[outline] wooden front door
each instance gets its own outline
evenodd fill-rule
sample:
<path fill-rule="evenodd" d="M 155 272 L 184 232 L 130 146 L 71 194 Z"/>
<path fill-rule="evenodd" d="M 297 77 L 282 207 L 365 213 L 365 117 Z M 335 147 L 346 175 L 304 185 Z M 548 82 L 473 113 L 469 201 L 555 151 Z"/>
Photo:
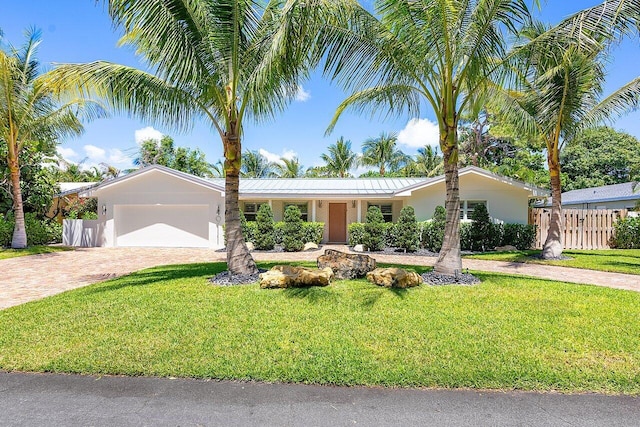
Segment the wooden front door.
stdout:
<path fill-rule="evenodd" d="M 347 243 L 347 215 L 346 217 L 347 207 L 346 203 L 329 203 L 329 242 L 334 243 Z"/>

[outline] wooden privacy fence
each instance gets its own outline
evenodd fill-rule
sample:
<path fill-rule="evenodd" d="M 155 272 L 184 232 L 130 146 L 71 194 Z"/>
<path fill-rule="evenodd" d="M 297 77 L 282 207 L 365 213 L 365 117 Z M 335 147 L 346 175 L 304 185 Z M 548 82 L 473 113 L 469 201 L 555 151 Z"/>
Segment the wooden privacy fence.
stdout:
<path fill-rule="evenodd" d="M 606 210 L 598 209 L 563 209 L 564 222 L 562 240 L 565 249 L 610 249 L 609 243 L 614 231 L 613 225 L 619 218 L 626 218 L 627 209 Z M 547 237 L 550 219 L 551 208 L 535 208 L 530 210 L 529 223 L 536 225 L 536 234 L 535 249 L 541 249 Z"/>

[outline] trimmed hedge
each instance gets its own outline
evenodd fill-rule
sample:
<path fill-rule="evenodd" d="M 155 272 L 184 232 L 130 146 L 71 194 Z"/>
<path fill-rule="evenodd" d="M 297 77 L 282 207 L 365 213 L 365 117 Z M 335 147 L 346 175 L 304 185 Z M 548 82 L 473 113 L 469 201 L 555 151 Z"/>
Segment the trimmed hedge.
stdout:
<path fill-rule="evenodd" d="M 39 245 L 54 243 L 60 243 L 62 240 L 62 225 L 50 220 L 39 220 L 34 213 L 25 213 L 25 225 L 27 236 L 27 242 L 28 246 Z M 0 246 L 9 247 L 12 241 L 14 226 L 14 221 L 12 215 L 7 218 L 0 214 Z"/>
<path fill-rule="evenodd" d="M 626 217 L 628 218 L 618 220 L 614 225 L 614 236 L 610 243 L 611 247 L 621 249 L 633 249 L 640 248 L 640 217 L 630 218 L 632 217 Z"/>

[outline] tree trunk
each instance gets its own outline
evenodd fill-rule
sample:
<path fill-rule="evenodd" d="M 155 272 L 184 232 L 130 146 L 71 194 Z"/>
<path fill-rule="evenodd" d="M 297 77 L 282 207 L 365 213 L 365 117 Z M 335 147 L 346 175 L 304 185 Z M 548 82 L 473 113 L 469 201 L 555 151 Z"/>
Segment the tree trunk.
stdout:
<path fill-rule="evenodd" d="M 254 274 L 258 272 L 257 266 L 248 249 L 245 243 L 242 231 L 239 212 L 239 178 L 241 162 L 241 145 L 239 136 L 227 134 L 223 139 L 225 162 L 225 226 L 226 240 L 227 260 L 228 270 L 233 274 Z"/>
<path fill-rule="evenodd" d="M 14 230 L 12 240 L 11 247 L 15 249 L 22 249 L 27 247 L 27 239 L 24 213 L 20 182 L 20 172 L 18 160 L 14 158 L 8 161 L 10 172 L 13 201 L 13 206 L 15 222 Z"/>
<path fill-rule="evenodd" d="M 550 176 L 552 195 L 552 206 L 549 227 L 547 237 L 543 247 L 542 256 L 543 259 L 550 259 L 559 258 L 562 254 L 563 247 L 562 236 L 563 225 L 562 216 L 560 168 L 557 150 L 552 149 L 548 151 L 548 164 Z"/>
<path fill-rule="evenodd" d="M 460 209 L 459 188 L 457 134 L 454 126 L 448 128 L 446 133 L 441 138 L 441 149 L 443 153 L 444 161 L 446 193 L 445 207 L 446 211 L 446 221 L 444 237 L 442 247 L 439 253 L 439 256 L 434 268 L 435 272 L 443 274 L 452 275 L 462 271 L 462 265 L 460 249 Z"/>

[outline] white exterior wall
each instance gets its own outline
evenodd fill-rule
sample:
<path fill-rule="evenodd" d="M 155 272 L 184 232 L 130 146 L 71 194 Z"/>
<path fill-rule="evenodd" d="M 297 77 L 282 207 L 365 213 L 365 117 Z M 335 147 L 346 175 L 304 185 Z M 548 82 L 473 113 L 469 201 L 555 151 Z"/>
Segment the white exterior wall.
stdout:
<path fill-rule="evenodd" d="M 117 226 L 114 220 L 118 211 L 128 210 L 121 208 L 135 206 L 141 207 L 140 211 L 145 211 L 145 207 L 150 208 L 154 206 L 174 206 L 173 215 L 182 215 L 188 210 L 188 206 L 205 206 L 207 211 L 208 233 L 208 248 L 220 248 L 224 246 L 223 234 L 224 214 L 224 200 L 220 192 L 170 175 L 158 170 L 152 170 L 99 190 L 97 194 L 98 198 L 98 213 L 100 222 L 104 224 L 103 241 L 99 242 L 99 246 L 116 246 L 118 233 Z M 176 222 L 180 223 L 184 218 L 176 218 Z M 103 205 L 107 210 L 103 214 Z M 141 241 L 141 246 L 146 245 Z"/>
<path fill-rule="evenodd" d="M 467 174 L 460 177 L 460 200 L 486 200 L 490 218 L 507 223 L 515 223 L 526 224 L 528 220 L 528 191 L 503 182 L 473 174 Z M 431 219 L 437 206 L 444 206 L 446 190 L 444 181 L 414 192 L 406 198 L 405 205 L 414 206 L 418 222 Z"/>

